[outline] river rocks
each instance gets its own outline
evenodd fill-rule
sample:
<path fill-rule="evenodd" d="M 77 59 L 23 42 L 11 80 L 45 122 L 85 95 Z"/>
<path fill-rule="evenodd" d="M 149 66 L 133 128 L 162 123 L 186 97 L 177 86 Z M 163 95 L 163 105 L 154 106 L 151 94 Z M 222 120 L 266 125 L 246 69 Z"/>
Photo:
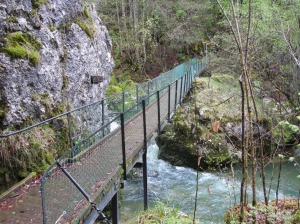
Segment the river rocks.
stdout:
<path fill-rule="evenodd" d="M 13 0 L 0 3 L 0 40 L 1 46 L 12 46 L 11 33 L 25 40 L 23 45 L 19 43 L 21 47 L 27 48 L 27 56 L 14 55 L 2 49 L 0 53 L 0 120 L 2 128 L 10 126 L 18 126 L 25 122 L 36 120 L 42 120 L 68 110 L 100 100 L 104 97 L 110 78 L 110 74 L 115 64 L 111 55 L 112 45 L 108 32 L 92 5 L 88 7 L 84 7 L 79 0 L 62 1 L 58 0 L 37 1 L 27 0 Z M 91 76 L 101 76 L 101 83 L 92 83 Z M 91 119 L 90 123 L 96 122 Z"/>

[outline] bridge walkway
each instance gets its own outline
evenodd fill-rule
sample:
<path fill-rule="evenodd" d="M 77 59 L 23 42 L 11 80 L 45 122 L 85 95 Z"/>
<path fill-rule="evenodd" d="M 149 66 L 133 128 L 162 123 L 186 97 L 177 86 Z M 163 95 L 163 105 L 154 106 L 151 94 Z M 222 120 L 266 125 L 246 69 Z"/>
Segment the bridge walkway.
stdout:
<path fill-rule="evenodd" d="M 193 59 L 176 67 L 169 72 L 161 75 L 156 79 L 122 93 L 119 97 L 113 97 L 109 99 L 103 100 L 94 104 L 77 109 L 43 122 L 38 125 L 64 117 L 68 120 L 71 149 L 54 163 L 44 174 L 41 181 L 41 188 L 43 219 L 43 223 L 81 223 L 84 219 L 86 223 L 93 223 L 99 213 L 92 209 L 92 204 L 97 205 L 97 209 L 101 212 L 112 199 L 116 211 L 117 207 L 117 193 L 121 186 L 121 179 L 127 175 L 141 157 L 146 165 L 147 143 L 155 134 L 159 133 L 165 122 L 169 119 L 191 87 L 194 79 L 205 69 L 206 59 L 201 61 Z M 144 172 L 144 200 L 147 200 L 147 193 L 146 166 Z M 102 117 L 99 122 L 95 122 L 90 116 Z M 118 213 L 113 216 L 113 223 L 118 223 Z M 105 116 L 105 107 L 112 112 Z M 72 122 L 77 123 L 75 127 L 71 126 Z M 87 125 L 88 121 L 93 124 Z M 105 121 L 105 117 L 110 117 Z"/>

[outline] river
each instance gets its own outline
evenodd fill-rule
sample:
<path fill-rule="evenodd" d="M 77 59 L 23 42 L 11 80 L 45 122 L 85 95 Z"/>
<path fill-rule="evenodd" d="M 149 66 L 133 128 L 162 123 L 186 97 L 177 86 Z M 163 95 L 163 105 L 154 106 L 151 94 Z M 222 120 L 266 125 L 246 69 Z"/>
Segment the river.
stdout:
<path fill-rule="evenodd" d="M 178 208 L 188 214 L 192 217 L 193 213 L 195 196 L 197 174 L 195 170 L 189 168 L 173 166 L 162 160 L 157 159 L 158 148 L 155 142 L 148 148 L 147 158 L 148 168 L 148 173 L 158 172 L 157 176 L 150 175 L 148 178 L 148 194 L 150 207 L 159 201 L 172 207 Z M 241 176 L 240 167 L 236 165 L 234 168 L 234 178 L 231 171 L 213 172 L 201 172 L 199 176 L 199 187 L 197 203 L 197 219 L 203 223 L 223 223 L 223 215 L 229 207 L 239 202 L 239 191 Z M 125 181 L 125 187 L 122 191 L 122 205 L 120 211 L 120 223 L 131 223 L 133 218 L 137 216 L 144 209 L 143 198 L 143 183 L 142 178 L 136 177 L 132 177 Z M 279 197 L 297 197 L 300 186 L 300 181 L 296 178 L 299 173 L 291 162 L 286 162 L 283 165 Z M 275 192 L 277 181 L 278 172 L 276 172 L 273 182 L 273 189 L 270 190 L 270 199 L 275 199 Z M 273 169 L 271 165 L 266 168 L 266 174 L 268 178 L 268 187 L 270 184 L 270 179 Z M 257 194 L 259 201 L 263 199 L 262 187 L 258 186 Z M 260 185 L 260 179 L 258 179 L 256 184 Z"/>

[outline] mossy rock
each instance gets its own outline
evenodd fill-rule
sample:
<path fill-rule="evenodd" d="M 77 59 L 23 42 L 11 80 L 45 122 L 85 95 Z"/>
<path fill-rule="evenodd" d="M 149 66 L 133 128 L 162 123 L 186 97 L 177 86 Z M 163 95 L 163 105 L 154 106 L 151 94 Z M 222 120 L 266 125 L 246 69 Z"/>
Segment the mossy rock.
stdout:
<path fill-rule="evenodd" d="M 37 41 L 33 36 L 28 33 L 15 32 L 8 35 L 4 45 L 2 49 L 1 50 L 5 52 L 8 55 L 13 58 L 24 58 L 24 59 L 28 58 L 31 64 L 31 65 L 35 66 L 38 64 L 40 57 L 39 51 L 42 45 L 41 42 Z"/>
<path fill-rule="evenodd" d="M 211 138 L 209 141 L 205 141 L 205 132 L 202 131 L 206 128 L 204 127 L 198 129 L 198 134 L 196 130 L 192 133 L 190 125 L 185 125 L 187 126 L 182 129 L 186 131 L 177 131 L 174 124 L 168 124 L 163 132 L 156 138 L 156 142 L 159 148 L 158 158 L 163 159 L 167 161 L 173 165 L 179 166 L 190 167 L 196 169 L 197 167 L 198 155 L 199 151 L 202 158 L 200 165 L 202 170 L 214 169 L 220 166 L 224 167 L 229 163 L 233 161 L 233 154 L 231 153 L 231 149 L 226 143 L 225 138 L 223 134 L 211 134 Z"/>

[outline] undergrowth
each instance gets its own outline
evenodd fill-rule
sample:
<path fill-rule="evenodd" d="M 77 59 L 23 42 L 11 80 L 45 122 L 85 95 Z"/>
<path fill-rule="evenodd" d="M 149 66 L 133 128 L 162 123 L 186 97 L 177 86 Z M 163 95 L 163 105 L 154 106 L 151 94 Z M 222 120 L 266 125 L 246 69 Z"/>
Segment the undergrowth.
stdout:
<path fill-rule="evenodd" d="M 163 224 L 172 224 L 176 223 L 185 224 L 189 224 L 193 222 L 192 218 L 191 218 L 186 214 L 180 211 L 179 209 L 175 208 L 171 208 L 161 203 L 157 203 L 153 208 L 147 210 L 147 211 L 143 212 L 139 215 L 138 220 L 132 223 L 143 224 L 148 224 L 152 223 Z"/>
<path fill-rule="evenodd" d="M 261 224 L 266 223 L 270 224 L 283 223 L 287 223 L 296 224 L 300 223 L 300 211 L 298 205 L 298 200 L 300 199 L 294 198 L 283 198 L 278 200 L 278 204 L 276 207 L 276 200 L 271 201 L 267 207 L 264 203 L 260 203 L 254 207 L 249 205 L 244 208 L 245 213 L 244 216 L 244 223 L 259 223 Z M 224 218 L 225 223 L 230 224 L 240 223 L 239 221 L 240 209 L 240 205 L 232 207 L 225 213 Z"/>

